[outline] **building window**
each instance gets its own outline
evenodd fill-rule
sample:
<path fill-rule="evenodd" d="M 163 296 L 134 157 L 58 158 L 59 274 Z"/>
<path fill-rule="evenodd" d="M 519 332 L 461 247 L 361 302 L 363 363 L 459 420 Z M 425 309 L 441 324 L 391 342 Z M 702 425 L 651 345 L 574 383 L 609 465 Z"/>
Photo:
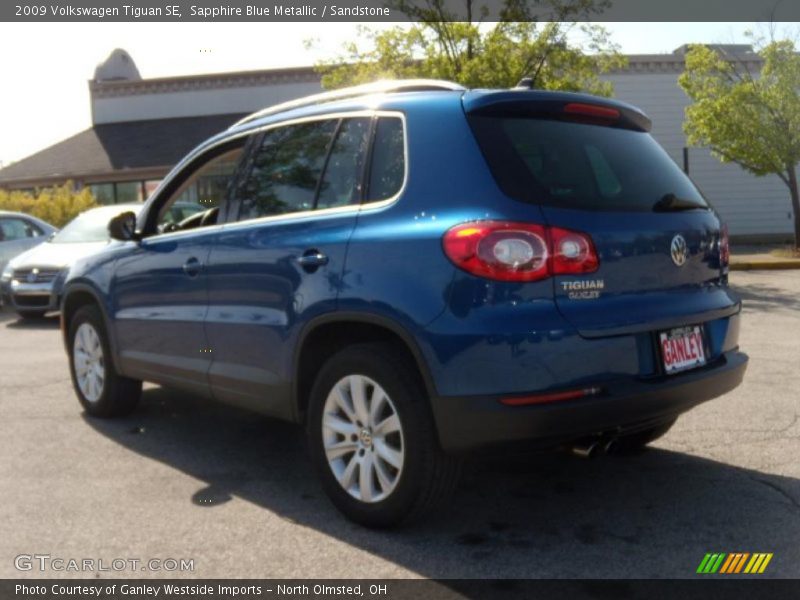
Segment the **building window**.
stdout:
<path fill-rule="evenodd" d="M 92 194 L 99 204 L 113 204 L 115 195 L 114 192 L 114 183 L 101 183 L 99 184 L 92 184 L 89 186 Z"/>
<path fill-rule="evenodd" d="M 161 184 L 162 180 L 148 180 L 143 182 L 144 190 L 144 200 L 150 197 L 160 184 Z"/>
<path fill-rule="evenodd" d="M 143 199 L 143 192 L 142 183 L 139 181 L 129 181 L 127 182 L 119 182 L 115 184 L 116 190 L 116 203 L 130 203 L 141 202 Z"/>

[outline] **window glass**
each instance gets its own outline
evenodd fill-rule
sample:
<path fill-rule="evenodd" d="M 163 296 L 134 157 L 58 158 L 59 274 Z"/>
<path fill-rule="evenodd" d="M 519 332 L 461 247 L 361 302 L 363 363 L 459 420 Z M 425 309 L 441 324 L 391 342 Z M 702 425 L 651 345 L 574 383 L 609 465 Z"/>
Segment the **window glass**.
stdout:
<path fill-rule="evenodd" d="M 382 117 L 378 121 L 375 133 L 372 155 L 372 162 L 370 172 L 368 196 L 370 201 L 376 201 L 390 198 L 399 192 L 403 185 L 405 174 L 405 155 L 403 125 L 401 119 L 392 117 Z"/>
<path fill-rule="evenodd" d="M 198 214 L 196 222 L 190 222 L 187 228 L 215 224 L 218 210 L 225 199 L 228 188 L 236 172 L 243 148 L 239 147 L 228 151 L 209 160 L 192 173 L 164 204 L 160 210 L 157 227 L 159 232 L 174 231 L 182 221 Z"/>
<path fill-rule="evenodd" d="M 650 135 L 644 132 L 605 126 L 535 118 L 481 117 L 469 119 L 493 173 L 501 187 L 508 195 L 524 201 L 570 208 L 597 210 L 652 211 L 657 202 L 670 194 L 704 208 L 708 205 L 692 182 Z"/>
<path fill-rule="evenodd" d="M 343 120 L 325 167 L 325 173 L 320 186 L 316 208 L 329 208 L 359 203 L 361 196 L 361 184 L 364 158 L 367 146 L 370 121 L 369 117 Z"/>
<path fill-rule="evenodd" d="M 110 204 L 114 203 L 114 183 L 101 183 L 99 184 L 92 184 L 89 186 L 92 194 L 99 204 Z"/>
<path fill-rule="evenodd" d="M 0 219 L 0 241 L 12 241 L 40 236 L 43 233 L 31 223 L 23 219 L 11 218 Z"/>
<path fill-rule="evenodd" d="M 140 202 L 143 200 L 142 193 L 142 186 L 140 181 L 131 181 L 127 182 L 120 182 L 116 183 L 116 203 L 131 203 Z"/>
<path fill-rule="evenodd" d="M 324 164 L 330 141 L 338 121 L 328 120 L 281 127 L 267 131 L 253 159 L 250 174 L 238 191 L 241 202 L 239 220 L 243 220 L 292 212 L 313 210 L 317 186 Z"/>

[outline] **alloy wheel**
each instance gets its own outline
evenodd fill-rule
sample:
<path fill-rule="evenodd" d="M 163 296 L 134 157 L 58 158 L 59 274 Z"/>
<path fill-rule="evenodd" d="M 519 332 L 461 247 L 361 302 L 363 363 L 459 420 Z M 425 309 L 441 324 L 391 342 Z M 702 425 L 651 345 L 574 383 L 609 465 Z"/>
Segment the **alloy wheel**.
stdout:
<path fill-rule="evenodd" d="M 371 379 L 362 375 L 350 375 L 338 381 L 332 388 L 325 401 L 322 423 L 323 446 L 329 466 L 340 485 L 355 499 L 368 503 L 375 503 L 386 499 L 395 489 L 402 473 L 405 454 L 402 425 L 397 411 L 389 396 L 381 386 Z"/>

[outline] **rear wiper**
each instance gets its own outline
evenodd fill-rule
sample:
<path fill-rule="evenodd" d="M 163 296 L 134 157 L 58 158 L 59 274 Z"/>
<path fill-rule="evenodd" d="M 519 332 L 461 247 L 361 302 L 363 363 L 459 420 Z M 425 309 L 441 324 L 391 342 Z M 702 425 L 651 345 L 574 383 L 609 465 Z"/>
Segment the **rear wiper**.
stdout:
<path fill-rule="evenodd" d="M 653 205 L 653 211 L 658 212 L 666 212 L 699 209 L 704 209 L 707 207 L 692 201 L 678 197 L 671 193 L 667 193 Z"/>

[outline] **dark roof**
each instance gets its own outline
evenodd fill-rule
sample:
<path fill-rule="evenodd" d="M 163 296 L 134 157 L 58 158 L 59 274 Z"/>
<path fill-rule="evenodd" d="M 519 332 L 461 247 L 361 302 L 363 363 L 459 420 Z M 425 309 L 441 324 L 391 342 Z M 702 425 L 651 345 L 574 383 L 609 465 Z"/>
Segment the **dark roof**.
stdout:
<path fill-rule="evenodd" d="M 0 170 L 0 184 L 24 180 L 31 180 L 63 177 L 64 179 L 110 173 L 127 169 L 137 169 L 173 166 L 193 148 L 213 135 L 222 131 L 244 116 L 243 114 L 218 115 L 99 124 Z"/>

